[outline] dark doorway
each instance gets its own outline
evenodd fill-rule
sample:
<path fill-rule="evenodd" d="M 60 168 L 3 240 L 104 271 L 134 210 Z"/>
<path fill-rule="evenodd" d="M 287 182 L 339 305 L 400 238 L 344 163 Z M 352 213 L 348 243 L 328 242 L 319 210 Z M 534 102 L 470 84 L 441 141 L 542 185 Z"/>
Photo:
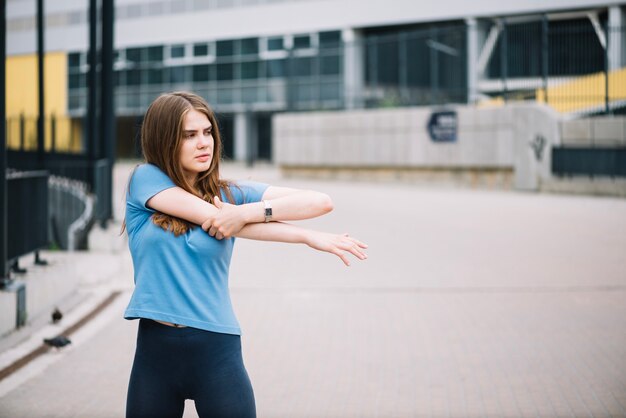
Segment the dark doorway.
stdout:
<path fill-rule="evenodd" d="M 258 113 L 256 116 L 257 123 L 258 147 L 258 159 L 270 161 L 272 160 L 272 114 L 266 113 Z"/>
<path fill-rule="evenodd" d="M 215 114 L 218 122 L 222 143 L 222 158 L 226 160 L 234 160 L 234 118 L 232 114 Z"/>
<path fill-rule="evenodd" d="M 140 143 L 141 117 L 133 116 L 117 117 L 116 136 L 116 158 L 141 158 L 141 148 Z"/>

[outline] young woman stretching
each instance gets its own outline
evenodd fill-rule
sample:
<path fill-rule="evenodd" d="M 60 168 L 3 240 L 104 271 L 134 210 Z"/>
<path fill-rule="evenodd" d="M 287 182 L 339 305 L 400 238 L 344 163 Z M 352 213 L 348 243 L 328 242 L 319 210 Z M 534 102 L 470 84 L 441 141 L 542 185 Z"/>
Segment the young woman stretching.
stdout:
<path fill-rule="evenodd" d="M 221 145 L 219 131 L 214 114 L 202 98 L 192 93 L 175 92 L 159 96 L 148 108 L 141 131 L 141 142 L 146 163 L 137 167 L 131 176 L 127 196 L 125 225 L 134 267 L 135 288 L 125 315 L 125 319 L 140 319 L 136 351 L 129 384 L 126 411 L 126 417 L 182 417 L 185 399 L 193 399 L 200 417 L 228 417 L 247 418 L 256 416 L 254 394 L 241 356 L 240 329 L 232 308 L 228 285 L 228 273 L 235 237 L 291 243 L 304 243 L 314 249 L 335 254 L 348 266 L 350 254 L 360 260 L 367 258 L 363 251 L 367 246 L 352 237 L 309 230 L 282 222 L 317 217 L 333 210 L 329 196 L 317 192 L 270 186 L 250 181 L 229 182 L 219 177 Z"/>

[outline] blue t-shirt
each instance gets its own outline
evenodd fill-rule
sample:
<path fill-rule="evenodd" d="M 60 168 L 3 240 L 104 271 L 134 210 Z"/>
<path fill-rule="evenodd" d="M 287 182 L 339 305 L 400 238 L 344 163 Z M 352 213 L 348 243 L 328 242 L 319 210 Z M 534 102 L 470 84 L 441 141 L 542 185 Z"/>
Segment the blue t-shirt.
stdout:
<path fill-rule="evenodd" d="M 133 261 L 135 288 L 130 302 L 124 314 L 125 319 L 145 318 L 164 321 L 216 332 L 240 335 L 240 327 L 233 311 L 228 288 L 228 273 L 235 238 L 216 240 L 198 226 L 177 237 L 172 232 L 166 231 L 152 222 L 153 209 L 146 207 L 146 202 L 161 191 L 176 186 L 169 177 L 156 166 L 149 164 L 144 164 L 137 167 L 130 181 L 126 206 L 126 225 L 129 237 L 129 246 Z M 230 187 L 236 205 L 260 201 L 268 185 L 249 181 L 236 182 L 238 187 Z M 222 201 L 227 201 L 222 190 Z"/>

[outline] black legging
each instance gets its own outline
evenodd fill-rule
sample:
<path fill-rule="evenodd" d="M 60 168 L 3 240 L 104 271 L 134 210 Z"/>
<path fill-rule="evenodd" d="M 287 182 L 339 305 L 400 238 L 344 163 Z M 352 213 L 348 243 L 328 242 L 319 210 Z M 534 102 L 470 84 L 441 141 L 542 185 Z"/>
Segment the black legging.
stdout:
<path fill-rule="evenodd" d="M 126 413 L 127 418 L 149 417 L 154 418 L 165 417 L 169 418 L 182 417 L 185 399 L 193 399 L 200 418 L 210 417 L 220 418 L 224 417 L 255 418 L 256 414 L 253 390 L 242 360 L 240 337 L 235 335 L 211 332 L 192 328 L 175 328 L 145 319 L 140 319 L 136 351 L 128 391 Z"/>

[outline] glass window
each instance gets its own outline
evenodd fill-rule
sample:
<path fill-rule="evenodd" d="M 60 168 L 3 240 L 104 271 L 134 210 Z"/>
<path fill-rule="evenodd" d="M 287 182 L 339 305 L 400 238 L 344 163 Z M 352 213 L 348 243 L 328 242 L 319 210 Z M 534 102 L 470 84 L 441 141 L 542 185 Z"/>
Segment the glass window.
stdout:
<path fill-rule="evenodd" d="M 304 57 L 300 58 L 294 58 L 292 62 L 293 67 L 293 76 L 311 76 L 313 71 L 312 69 L 313 65 L 313 59 L 309 57 Z"/>
<path fill-rule="evenodd" d="M 340 74 L 340 60 L 339 56 L 322 56 L 320 59 L 320 73 L 323 75 L 336 75 Z"/>
<path fill-rule="evenodd" d="M 146 57 L 147 55 L 147 61 L 150 62 L 161 62 L 163 59 L 163 46 L 154 46 L 146 48 L 147 52 Z"/>
<path fill-rule="evenodd" d="M 193 52 L 194 56 L 207 56 L 209 51 L 208 50 L 208 44 L 204 43 L 200 43 L 202 44 L 194 44 L 193 48 Z"/>
<path fill-rule="evenodd" d="M 70 74 L 69 77 L 69 88 L 72 89 L 78 88 L 85 87 L 86 83 L 85 82 L 85 74 Z"/>
<path fill-rule="evenodd" d="M 274 78 L 285 77 L 286 72 L 285 69 L 286 59 L 277 59 L 275 60 L 270 60 L 266 61 L 267 65 L 267 78 Z"/>
<path fill-rule="evenodd" d="M 296 49 L 301 49 L 310 48 L 311 46 L 311 40 L 309 35 L 297 35 L 293 37 L 293 48 Z"/>
<path fill-rule="evenodd" d="M 253 54 L 257 54 L 259 49 L 258 46 L 258 38 L 249 38 L 245 39 L 241 39 L 241 53 L 242 55 Z"/>
<path fill-rule="evenodd" d="M 225 56 L 233 56 L 235 53 L 235 42 L 232 40 L 229 40 L 225 41 L 217 41 L 216 44 L 216 54 L 218 57 Z"/>
<path fill-rule="evenodd" d="M 140 85 L 141 81 L 141 74 L 140 70 L 134 69 L 132 70 L 127 70 L 126 73 L 126 85 L 131 86 L 133 86 Z"/>
<path fill-rule="evenodd" d="M 339 45 L 341 41 L 341 31 L 330 31 L 326 32 L 319 32 L 319 45 L 322 47 L 335 47 Z"/>
<path fill-rule="evenodd" d="M 76 68 L 80 67 L 80 53 L 71 53 L 69 54 L 68 55 L 68 66 L 71 68 Z"/>
<path fill-rule="evenodd" d="M 170 67 L 170 71 L 169 76 L 170 83 L 184 83 L 188 81 L 187 70 L 190 67 L 184 66 L 179 66 L 175 67 Z"/>
<path fill-rule="evenodd" d="M 147 71 L 147 80 L 146 80 L 148 84 L 161 84 L 163 81 L 163 73 L 162 69 L 150 69 L 148 70 Z"/>
<path fill-rule="evenodd" d="M 259 63 L 255 61 L 253 62 L 245 62 L 241 63 L 241 79 L 255 79 L 259 78 Z"/>
<path fill-rule="evenodd" d="M 284 48 L 284 41 L 282 37 L 274 37 L 272 38 L 268 38 L 267 41 L 267 50 L 270 51 L 283 50 Z"/>
<path fill-rule="evenodd" d="M 141 48 L 128 48 L 126 51 L 126 60 L 131 62 L 138 63 L 141 61 Z"/>
<path fill-rule="evenodd" d="M 209 65 L 197 65 L 193 66 L 193 81 L 196 82 L 205 82 L 210 80 L 210 69 Z"/>
<path fill-rule="evenodd" d="M 233 80 L 234 78 L 234 65 L 232 64 L 217 64 L 217 80 L 220 81 L 224 81 Z"/>
<path fill-rule="evenodd" d="M 181 58 L 185 56 L 185 46 L 183 45 L 172 45 L 171 47 L 170 54 L 171 58 Z"/>

